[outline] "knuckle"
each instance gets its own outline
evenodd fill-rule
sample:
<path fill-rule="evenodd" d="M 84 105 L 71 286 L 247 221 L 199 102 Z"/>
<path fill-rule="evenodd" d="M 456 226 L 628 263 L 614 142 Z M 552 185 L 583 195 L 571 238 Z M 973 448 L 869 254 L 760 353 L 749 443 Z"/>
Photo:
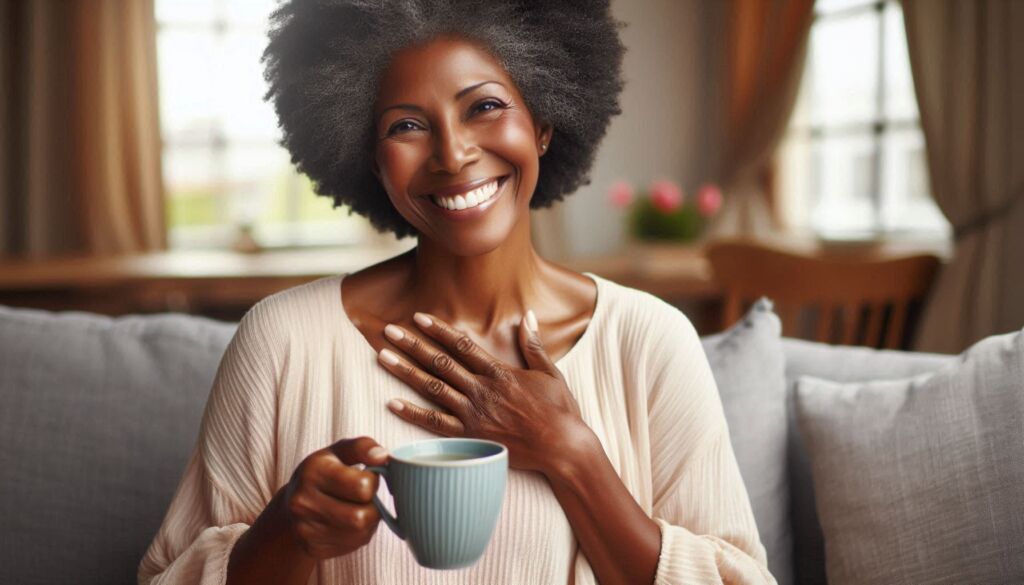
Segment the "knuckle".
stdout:
<path fill-rule="evenodd" d="M 434 429 L 439 430 L 443 427 L 443 420 L 440 413 L 433 410 L 429 410 L 426 415 L 426 422 L 430 427 Z"/>
<path fill-rule="evenodd" d="M 442 381 L 436 378 L 428 378 L 424 384 L 424 390 L 426 394 L 433 396 L 439 396 L 444 392 L 445 385 Z"/>
<path fill-rule="evenodd" d="M 438 372 L 442 373 L 447 372 L 453 368 L 453 363 L 451 358 L 447 355 L 443 353 L 437 353 L 431 360 L 433 368 Z"/>
<path fill-rule="evenodd" d="M 367 509 L 363 508 L 359 508 L 352 511 L 351 522 L 352 526 L 358 531 L 364 531 L 371 527 L 373 523 L 373 519 Z"/>
<path fill-rule="evenodd" d="M 455 341 L 454 345 L 455 349 L 460 353 L 464 355 L 468 355 L 474 350 L 475 344 L 468 335 L 463 334 Z"/>
<path fill-rule="evenodd" d="M 500 398 L 499 393 L 492 388 L 486 386 L 479 394 L 481 401 L 488 405 L 493 405 L 499 402 Z"/>
<path fill-rule="evenodd" d="M 372 474 L 369 476 L 363 475 L 357 478 L 355 485 L 355 492 L 358 499 L 363 502 L 370 501 L 375 493 L 377 488 L 376 476 Z"/>
<path fill-rule="evenodd" d="M 370 437 L 365 435 L 363 435 L 355 438 L 351 439 L 351 446 L 358 452 L 364 452 L 377 445 L 376 441 Z"/>
<path fill-rule="evenodd" d="M 314 481 L 318 474 L 318 468 L 321 464 L 323 456 L 318 453 L 313 455 L 306 461 L 302 464 L 295 474 L 296 478 L 296 487 L 300 489 Z"/>
<path fill-rule="evenodd" d="M 349 514 L 348 522 L 351 527 L 357 531 L 362 531 L 365 527 L 365 513 L 360 509 L 355 509 Z"/>
<path fill-rule="evenodd" d="M 533 335 L 528 338 L 527 344 L 527 348 L 532 351 L 539 352 L 543 351 L 543 345 L 538 335 Z"/>
<path fill-rule="evenodd" d="M 414 352 L 421 350 L 422 346 L 422 342 L 416 336 L 408 335 L 404 338 L 408 340 L 407 343 L 408 348 Z"/>

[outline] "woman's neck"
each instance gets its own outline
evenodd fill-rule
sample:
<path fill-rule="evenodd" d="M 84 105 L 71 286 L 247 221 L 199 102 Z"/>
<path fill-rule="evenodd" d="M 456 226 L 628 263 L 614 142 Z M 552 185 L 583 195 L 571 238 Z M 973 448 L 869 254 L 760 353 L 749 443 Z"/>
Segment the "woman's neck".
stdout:
<path fill-rule="evenodd" d="M 527 230 L 517 230 L 496 249 L 476 256 L 455 256 L 430 241 L 421 238 L 417 247 L 407 253 L 409 266 L 407 290 L 417 310 L 433 314 L 451 324 L 485 334 L 504 327 L 510 323 L 517 323 L 527 309 L 543 303 L 551 281 L 548 263 L 535 252 Z"/>

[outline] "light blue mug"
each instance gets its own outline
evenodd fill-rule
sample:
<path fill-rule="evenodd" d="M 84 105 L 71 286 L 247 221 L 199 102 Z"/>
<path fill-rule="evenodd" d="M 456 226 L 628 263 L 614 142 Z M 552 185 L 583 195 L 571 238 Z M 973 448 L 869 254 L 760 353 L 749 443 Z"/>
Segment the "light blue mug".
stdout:
<path fill-rule="evenodd" d="M 463 438 L 440 438 L 413 442 L 391 450 L 388 463 L 384 466 L 367 466 L 365 470 L 380 473 L 393 497 L 396 512 L 393 516 L 375 495 L 374 502 L 387 526 L 399 537 L 407 542 L 419 564 L 432 569 L 457 569 L 471 566 L 479 560 L 492 537 L 502 506 L 507 481 L 508 451 L 504 445 L 493 441 Z"/>

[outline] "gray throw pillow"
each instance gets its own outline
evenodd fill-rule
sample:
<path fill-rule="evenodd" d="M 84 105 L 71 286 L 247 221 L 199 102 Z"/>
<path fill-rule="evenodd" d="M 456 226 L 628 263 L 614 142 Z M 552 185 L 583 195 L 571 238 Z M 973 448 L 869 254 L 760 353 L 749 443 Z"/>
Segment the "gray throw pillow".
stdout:
<path fill-rule="evenodd" d="M 816 509 L 809 460 L 796 422 L 793 403 L 798 378 L 805 375 L 841 382 L 850 382 L 902 378 L 936 370 L 958 358 L 952 355 L 874 349 L 863 347 L 834 345 L 783 337 L 782 344 L 786 365 L 787 405 L 789 438 L 788 445 L 788 474 L 790 513 L 794 554 L 793 575 L 795 585 L 826 585 L 824 540 Z"/>
<path fill-rule="evenodd" d="M 827 576 L 830 585 L 881 583 L 899 584 L 1024 583 L 1024 331 L 983 339 L 941 369 L 900 380 L 841 383 L 803 376 L 798 382 L 795 400 L 797 422 L 809 453 L 819 517 L 825 538 Z"/>
<path fill-rule="evenodd" d="M 136 584 L 138 564 L 160 525 L 197 437 L 202 412 L 220 359 L 237 325 L 181 315 L 130 316 L 117 318 L 78 312 L 57 313 L 0 306 L 0 455 L 0 521 L 0 583 L 25 585 L 68 583 L 83 585 Z"/>
<path fill-rule="evenodd" d="M 733 447 L 751 502 L 760 537 L 766 549 L 769 570 L 780 585 L 790 585 L 792 581 L 792 558 L 786 461 L 787 426 L 784 357 L 780 339 L 781 325 L 768 299 L 760 299 L 741 320 L 725 332 L 701 339 L 721 396 Z"/>

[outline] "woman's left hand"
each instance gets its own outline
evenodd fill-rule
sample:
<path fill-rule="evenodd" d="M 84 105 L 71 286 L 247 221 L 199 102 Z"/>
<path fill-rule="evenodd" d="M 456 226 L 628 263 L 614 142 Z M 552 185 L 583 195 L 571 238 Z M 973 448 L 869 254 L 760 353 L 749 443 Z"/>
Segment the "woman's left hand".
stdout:
<path fill-rule="evenodd" d="M 395 400 L 388 404 L 398 416 L 425 429 L 445 436 L 478 438 L 496 441 L 508 447 L 511 467 L 548 473 L 560 453 L 590 430 L 582 419 L 579 407 L 562 374 L 548 356 L 538 335 L 529 329 L 524 318 L 519 325 L 518 339 L 529 369 L 514 367 L 491 355 L 465 334 L 432 315 L 417 313 L 416 323 L 420 330 L 441 346 L 440 350 L 425 342 L 421 334 L 393 325 L 384 328 L 388 339 L 408 356 L 390 352 L 399 362 L 395 364 L 387 363 L 387 348 L 378 354 L 378 359 L 388 370 L 426 398 L 445 408 L 448 412 L 423 408 L 403 400 Z"/>

